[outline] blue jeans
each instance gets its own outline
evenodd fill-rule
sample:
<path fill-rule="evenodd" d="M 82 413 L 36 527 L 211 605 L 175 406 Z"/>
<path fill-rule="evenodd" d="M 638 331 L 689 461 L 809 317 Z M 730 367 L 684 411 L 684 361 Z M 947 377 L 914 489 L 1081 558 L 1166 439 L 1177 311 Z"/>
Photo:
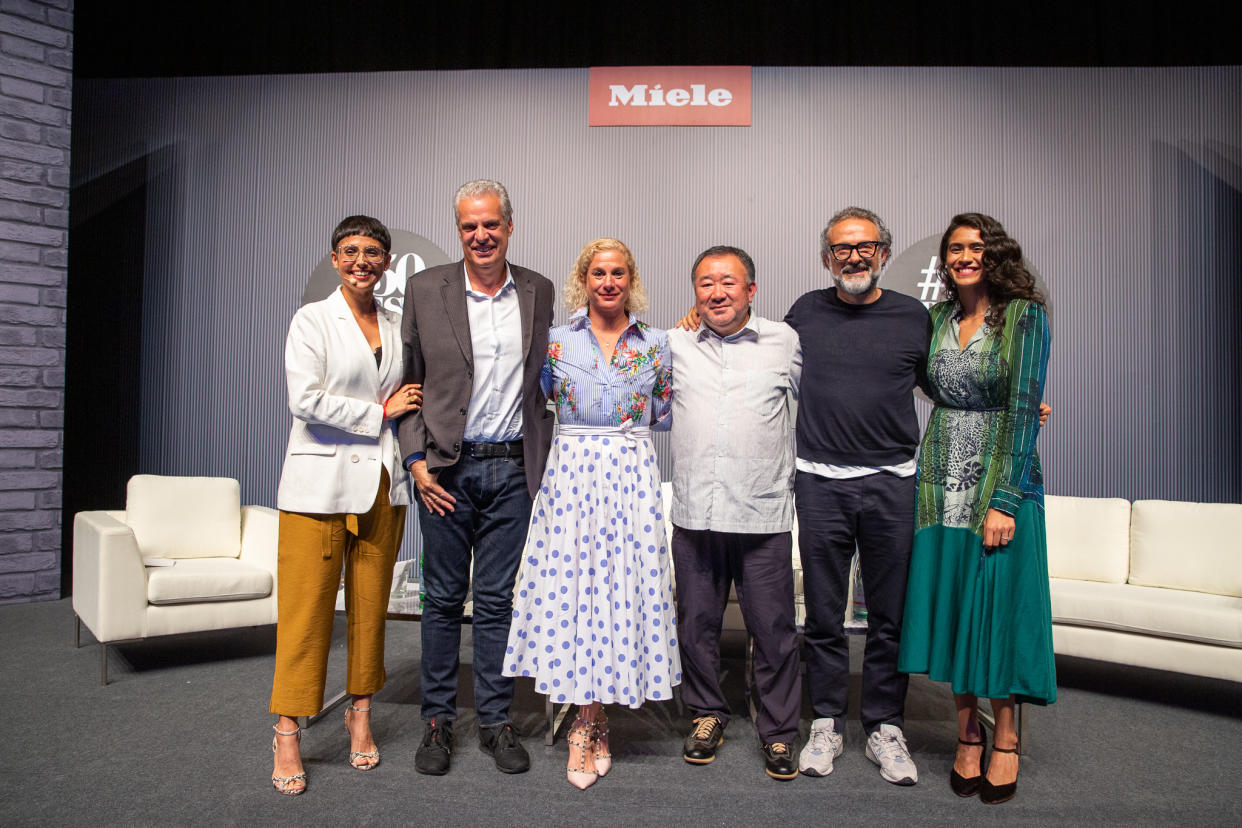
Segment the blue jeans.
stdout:
<path fill-rule="evenodd" d="M 416 499 L 424 546 L 423 572 L 425 595 L 421 626 L 421 662 L 422 718 L 455 719 L 463 606 L 471 583 L 471 560 L 473 552 L 473 681 L 475 704 L 480 726 L 487 727 L 508 722 L 514 680 L 500 675 L 511 621 L 513 591 L 532 508 L 522 457 L 477 459 L 463 455 L 456 465 L 439 472 L 438 483 L 456 498 L 455 510 L 442 516 L 429 512 L 421 499 Z"/>

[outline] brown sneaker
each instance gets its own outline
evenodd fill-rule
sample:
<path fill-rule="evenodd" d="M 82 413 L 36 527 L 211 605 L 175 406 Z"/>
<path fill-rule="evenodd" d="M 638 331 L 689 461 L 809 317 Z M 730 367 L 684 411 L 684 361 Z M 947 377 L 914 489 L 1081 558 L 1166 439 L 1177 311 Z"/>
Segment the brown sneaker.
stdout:
<path fill-rule="evenodd" d="M 765 761 L 765 772 L 771 777 L 778 780 L 787 781 L 796 777 L 798 773 L 794 760 L 791 745 L 787 743 L 776 742 L 764 745 L 762 750 Z"/>
<path fill-rule="evenodd" d="M 713 715 L 707 715 L 694 719 L 694 728 L 686 737 L 683 747 L 683 757 L 687 762 L 695 764 L 708 764 L 714 761 L 716 750 L 723 741 L 723 734 L 724 726 L 720 719 Z"/>

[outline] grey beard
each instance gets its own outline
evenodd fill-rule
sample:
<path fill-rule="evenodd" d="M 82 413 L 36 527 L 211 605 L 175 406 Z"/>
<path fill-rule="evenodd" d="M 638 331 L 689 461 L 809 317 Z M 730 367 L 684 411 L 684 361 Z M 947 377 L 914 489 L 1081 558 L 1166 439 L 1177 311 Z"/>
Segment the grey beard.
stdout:
<path fill-rule="evenodd" d="M 860 282 L 855 278 L 852 283 L 847 283 L 844 277 L 830 271 L 833 281 L 837 288 L 851 295 L 865 295 L 873 290 L 879 281 L 884 269 L 884 264 L 878 268 L 869 270 L 870 277 L 864 282 Z M 850 275 L 857 277 L 855 273 Z"/>

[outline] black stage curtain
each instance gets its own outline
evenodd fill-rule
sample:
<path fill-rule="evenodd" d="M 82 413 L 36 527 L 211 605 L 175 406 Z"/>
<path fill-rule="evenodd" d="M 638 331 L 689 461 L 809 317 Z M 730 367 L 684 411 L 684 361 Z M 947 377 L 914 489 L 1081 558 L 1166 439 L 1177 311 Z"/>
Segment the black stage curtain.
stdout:
<path fill-rule="evenodd" d="M 1079 2 L 947 2 L 943 0 L 873 0 L 869 2 L 722 0 L 711 2 L 538 2 L 479 0 L 472 2 L 374 2 L 350 4 L 318 0 L 223 0 L 170 4 L 165 0 L 116 0 L 81 4 L 75 9 L 75 73 L 80 77 L 153 77 L 441 69 L 547 68 L 616 65 L 899 66 L 1095 66 L 1228 65 L 1242 60 L 1233 25 L 1224 18 L 1232 3 L 1171 3 L 1149 0 L 1083 0 Z"/>

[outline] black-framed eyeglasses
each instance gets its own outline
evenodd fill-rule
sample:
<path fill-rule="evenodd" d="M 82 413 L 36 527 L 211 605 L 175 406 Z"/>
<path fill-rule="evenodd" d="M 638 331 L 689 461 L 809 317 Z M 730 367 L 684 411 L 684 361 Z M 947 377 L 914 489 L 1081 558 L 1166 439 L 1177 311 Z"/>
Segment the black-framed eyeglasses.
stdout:
<path fill-rule="evenodd" d="M 355 245 L 348 245 L 338 248 L 337 252 L 342 261 L 347 263 L 352 262 L 358 259 L 359 255 L 363 256 L 368 262 L 375 263 L 381 262 L 388 253 L 384 250 L 376 246 L 368 246 L 364 248 L 360 248 Z"/>
<path fill-rule="evenodd" d="M 861 259 L 872 259 L 884 245 L 879 241 L 864 241 L 853 245 L 845 243 L 830 245 L 829 249 L 836 260 L 845 261 L 849 259 L 853 251 L 857 251 Z"/>

